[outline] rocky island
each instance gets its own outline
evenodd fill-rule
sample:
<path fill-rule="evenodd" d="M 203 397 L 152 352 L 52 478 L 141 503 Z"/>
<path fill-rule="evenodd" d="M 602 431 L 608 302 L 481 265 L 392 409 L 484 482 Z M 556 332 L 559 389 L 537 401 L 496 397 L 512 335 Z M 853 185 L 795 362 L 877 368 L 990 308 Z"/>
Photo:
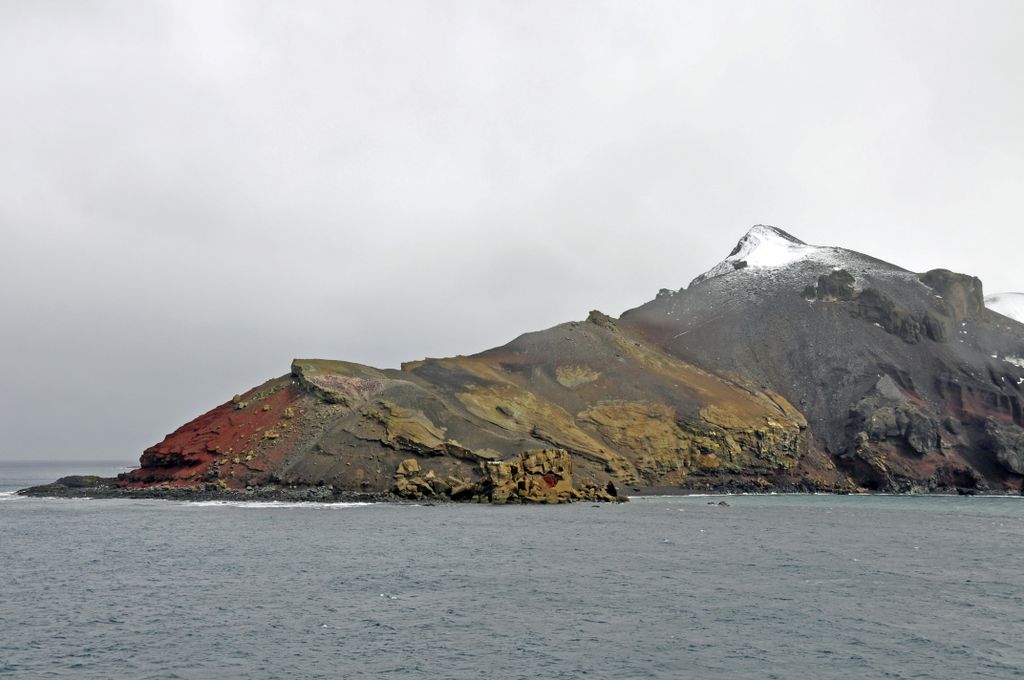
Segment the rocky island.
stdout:
<path fill-rule="evenodd" d="M 1021 493 L 1024 476 L 1024 325 L 1010 316 L 1022 297 L 1008 293 L 985 300 L 979 279 L 941 269 L 918 274 L 847 249 L 809 245 L 779 229 L 759 224 L 745 234 L 727 258 L 680 290 L 662 290 L 655 299 L 615 318 L 593 310 L 586 319 L 523 335 L 504 346 L 469 356 L 413 361 L 391 370 L 334 360 L 295 359 L 286 374 L 244 392 L 181 427 L 142 454 L 139 467 L 114 479 L 76 477 L 21 492 L 34 495 L 333 500 L 392 499 L 546 503 L 620 500 L 632 494 L 704 491 L 768 491 Z"/>

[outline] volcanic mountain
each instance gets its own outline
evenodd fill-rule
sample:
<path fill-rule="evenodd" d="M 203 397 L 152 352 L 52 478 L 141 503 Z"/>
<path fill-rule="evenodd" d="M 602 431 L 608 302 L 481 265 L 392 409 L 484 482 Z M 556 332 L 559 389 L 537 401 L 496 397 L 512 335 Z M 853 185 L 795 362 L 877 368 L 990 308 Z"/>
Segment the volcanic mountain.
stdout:
<path fill-rule="evenodd" d="M 655 299 L 614 319 L 594 310 L 587 319 L 520 336 L 504 346 L 467 356 L 409 362 L 396 371 L 333 360 L 295 359 L 288 373 L 254 388 L 186 424 L 143 453 L 140 467 L 115 482 L 121 489 L 176 488 L 243 490 L 260 487 L 315 487 L 347 492 L 392 492 L 401 496 L 504 500 L 529 499 L 542 489 L 559 487 L 559 498 L 608 498 L 618 493 L 679 492 L 688 490 L 975 491 L 1020 492 L 1024 478 L 1024 325 L 986 307 L 979 279 L 941 269 L 918 274 L 850 250 L 809 245 L 779 229 L 758 224 L 745 234 L 727 258 L 680 290 L 662 290 Z"/>

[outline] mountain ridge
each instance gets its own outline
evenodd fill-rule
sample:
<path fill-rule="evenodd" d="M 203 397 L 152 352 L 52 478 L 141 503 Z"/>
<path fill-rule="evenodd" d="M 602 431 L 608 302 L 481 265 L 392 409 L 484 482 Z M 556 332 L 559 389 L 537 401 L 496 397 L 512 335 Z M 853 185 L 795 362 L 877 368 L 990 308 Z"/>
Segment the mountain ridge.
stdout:
<path fill-rule="evenodd" d="M 725 259 L 678 291 L 663 290 L 656 298 L 613 318 L 595 310 L 585 319 L 521 335 L 505 345 L 467 356 L 406 362 L 400 369 L 379 369 L 343 361 L 296 359 L 289 373 L 244 393 L 183 426 L 143 453 L 139 468 L 106 485 L 122 493 L 162 490 L 237 493 L 269 488 L 307 487 L 340 493 L 391 494 L 407 498 L 551 502 L 578 499 L 609 500 L 630 493 L 706 490 L 947 491 L 1020 493 L 1024 479 L 1024 357 L 1024 325 L 988 309 L 979 279 L 941 269 L 919 274 L 851 250 L 811 245 L 778 228 L 755 224 Z"/>

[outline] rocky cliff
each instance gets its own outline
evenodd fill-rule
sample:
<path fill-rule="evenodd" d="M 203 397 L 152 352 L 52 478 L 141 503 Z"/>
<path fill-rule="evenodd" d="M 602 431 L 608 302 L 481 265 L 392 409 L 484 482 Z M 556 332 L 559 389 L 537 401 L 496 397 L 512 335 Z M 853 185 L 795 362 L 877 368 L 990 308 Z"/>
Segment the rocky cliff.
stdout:
<path fill-rule="evenodd" d="M 623 494 L 693 490 L 753 490 L 1020 491 L 1024 472 L 1024 325 L 986 308 L 980 280 L 940 269 L 919 275 L 852 251 L 809 245 L 778 229 L 758 225 L 747 233 L 728 257 L 682 290 L 663 290 L 656 299 L 615 319 L 594 310 L 587 319 L 520 336 L 505 346 L 474 355 L 409 362 L 396 371 L 330 360 L 296 359 L 288 373 L 241 394 L 183 426 L 143 453 L 139 468 L 117 480 L 119 488 L 233 490 L 303 487 L 350 493 L 392 493 L 401 497 L 511 502 L 613 499 Z"/>
<path fill-rule="evenodd" d="M 720 265 L 683 290 L 663 294 L 654 301 L 625 313 L 619 323 L 671 355 L 720 374 L 738 375 L 782 393 L 809 420 L 809 448 L 820 452 L 856 487 L 889 491 L 981 490 L 1020 491 L 1021 478 L 1012 461 L 1018 458 L 1024 388 L 1024 325 L 987 308 L 979 279 L 941 269 L 920 274 L 841 248 L 811 246 L 771 227 L 755 227 L 743 240 L 759 242 L 746 263 L 735 250 L 728 268 Z"/>

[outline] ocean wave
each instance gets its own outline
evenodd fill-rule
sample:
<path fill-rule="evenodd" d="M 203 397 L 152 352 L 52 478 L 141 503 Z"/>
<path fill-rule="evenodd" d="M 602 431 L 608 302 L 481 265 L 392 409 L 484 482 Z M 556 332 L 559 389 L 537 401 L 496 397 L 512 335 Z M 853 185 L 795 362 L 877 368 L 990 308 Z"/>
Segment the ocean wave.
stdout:
<path fill-rule="evenodd" d="M 211 500 L 207 501 L 182 501 L 181 505 L 192 507 L 229 507 L 259 509 L 302 508 L 309 509 L 340 509 L 376 505 L 369 502 L 341 502 L 335 503 L 313 502 L 269 501 L 240 501 Z"/>
<path fill-rule="evenodd" d="M 656 500 L 673 499 L 732 497 L 737 494 L 727 493 L 687 493 L 685 494 L 653 494 L 635 495 L 629 496 L 630 501 Z M 750 495 L 748 494 L 740 494 L 743 495 Z"/>

